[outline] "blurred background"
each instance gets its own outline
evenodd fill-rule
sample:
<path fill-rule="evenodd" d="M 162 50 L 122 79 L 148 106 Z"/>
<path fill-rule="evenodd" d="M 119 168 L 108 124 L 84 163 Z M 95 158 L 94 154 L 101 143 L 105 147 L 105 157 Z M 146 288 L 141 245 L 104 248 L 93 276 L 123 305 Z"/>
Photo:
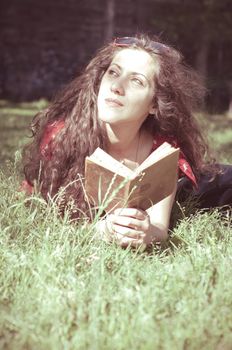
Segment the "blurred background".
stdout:
<path fill-rule="evenodd" d="M 31 101 L 37 100 L 42 98 L 49 99 L 65 84 L 73 78 L 86 64 L 98 48 L 116 36 L 129 36 L 139 32 L 159 35 L 163 40 L 181 50 L 185 57 L 188 64 L 196 68 L 204 76 L 209 92 L 207 99 L 207 110 L 211 113 L 232 113 L 232 0 L 79 0 L 1 0 L 0 17 L 0 99 L 14 102 Z"/>

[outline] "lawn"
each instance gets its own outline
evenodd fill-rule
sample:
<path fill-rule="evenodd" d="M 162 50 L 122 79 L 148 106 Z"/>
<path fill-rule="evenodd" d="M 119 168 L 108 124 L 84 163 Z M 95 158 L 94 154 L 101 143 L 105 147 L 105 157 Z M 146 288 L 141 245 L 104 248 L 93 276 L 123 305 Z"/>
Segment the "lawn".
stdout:
<path fill-rule="evenodd" d="M 216 210 L 209 213 L 200 212 L 187 217 L 185 207 L 180 210 L 182 217 L 170 233 L 170 240 L 164 245 L 155 247 L 154 251 L 148 253 L 119 248 L 94 239 L 95 223 L 89 225 L 84 222 L 77 225 L 70 223 L 68 217 L 58 218 L 56 208 L 52 203 L 49 207 L 39 196 L 35 195 L 29 201 L 23 194 L 17 191 L 21 177 L 20 170 L 20 149 L 29 140 L 27 126 L 33 115 L 46 105 L 45 101 L 28 104 L 16 104 L 0 101 L 0 134 L 1 150 L 0 161 L 2 165 L 0 187 L 0 346 L 4 350 L 31 350 L 116 349 L 150 350 L 171 349 L 199 349 L 232 350 L 232 251 L 231 218 L 228 211 L 223 216 Z M 232 121 L 224 115 L 210 116 L 205 114 L 200 116 L 210 135 L 211 142 L 217 153 L 219 161 L 232 162 L 231 150 L 232 142 Z"/>

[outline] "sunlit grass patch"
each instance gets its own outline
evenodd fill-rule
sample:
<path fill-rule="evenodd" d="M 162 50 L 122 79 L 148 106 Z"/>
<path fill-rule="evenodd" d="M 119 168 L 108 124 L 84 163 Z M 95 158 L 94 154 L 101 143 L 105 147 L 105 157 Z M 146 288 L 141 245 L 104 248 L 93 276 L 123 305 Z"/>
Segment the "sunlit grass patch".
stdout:
<path fill-rule="evenodd" d="M 47 204 L 38 194 L 29 198 L 17 191 L 19 180 L 16 162 L 15 166 L 9 165 L 0 176 L 0 260 L 1 271 L 0 278 L 0 327 L 1 343 L 4 349 L 100 349 L 181 349 L 186 347 L 190 349 L 211 349 L 230 344 L 232 324 L 231 310 L 232 298 L 231 294 L 232 282 L 231 277 L 232 255 L 231 216 L 223 215 L 216 210 L 209 213 L 200 212 L 194 215 L 184 216 L 173 229 L 170 239 L 165 245 L 156 247 L 154 251 L 142 253 L 128 249 L 122 249 L 114 244 L 108 244 L 96 238 L 96 228 L 84 220 L 78 224 L 72 223 L 67 215 L 61 219 L 54 203 Z"/>
<path fill-rule="evenodd" d="M 31 116 L 32 114 L 37 112 L 47 107 L 48 103 L 48 101 L 44 99 L 39 99 L 41 100 L 30 102 L 18 102 L 16 103 L 5 100 L 0 100 L 0 106 L 1 114 L 5 114 L 22 115 Z"/>
<path fill-rule="evenodd" d="M 47 106 L 47 100 L 42 100 L 36 101 L 32 103 L 14 103 L 7 101 L 0 100 L 0 145 L 1 149 L 0 156 L 0 164 L 3 165 L 7 160 L 14 161 L 16 151 L 21 151 L 23 146 L 30 141 L 31 134 L 29 131 L 29 125 L 34 115 Z"/>
<path fill-rule="evenodd" d="M 7 161 L 0 171 L 0 347 L 7 350 L 94 349 L 139 349 L 151 350 L 158 349 L 231 349 L 232 339 L 232 318 L 231 314 L 232 296 L 232 267 L 232 224 L 229 212 L 222 214 L 217 210 L 210 212 L 191 213 L 191 203 L 180 209 L 181 218 L 170 232 L 170 238 L 166 244 L 155 247 L 154 251 L 146 252 L 120 248 L 113 244 L 108 244 L 96 238 L 97 231 L 94 225 L 84 221 L 74 224 L 67 215 L 60 217 L 56 205 L 52 202 L 48 205 L 37 193 L 30 198 L 18 191 L 20 180 L 20 149 L 27 138 L 26 127 L 32 115 L 23 117 L 0 111 L 1 137 L 1 151 Z M 229 123 L 219 130 L 216 126 L 216 121 L 208 119 L 214 133 L 220 135 L 217 147 L 229 144 L 229 135 L 225 143 L 224 131 L 229 130 Z M 222 153 L 230 157 L 230 149 L 225 149 Z M 15 107 L 27 111 L 27 105 Z"/>

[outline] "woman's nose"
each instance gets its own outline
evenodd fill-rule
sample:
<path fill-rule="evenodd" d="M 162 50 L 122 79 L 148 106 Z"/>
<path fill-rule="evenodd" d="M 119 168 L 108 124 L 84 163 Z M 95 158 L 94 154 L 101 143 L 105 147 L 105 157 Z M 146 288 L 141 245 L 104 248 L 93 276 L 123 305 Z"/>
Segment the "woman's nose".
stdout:
<path fill-rule="evenodd" d="M 118 79 L 114 81 L 111 86 L 111 91 L 116 94 L 119 95 L 124 95 L 125 91 L 123 83 L 121 79 Z"/>

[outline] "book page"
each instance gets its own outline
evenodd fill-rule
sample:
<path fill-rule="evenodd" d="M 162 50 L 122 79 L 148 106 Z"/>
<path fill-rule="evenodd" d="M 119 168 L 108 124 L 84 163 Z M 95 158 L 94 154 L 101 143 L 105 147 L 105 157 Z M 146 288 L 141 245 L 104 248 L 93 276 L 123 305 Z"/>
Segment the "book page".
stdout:
<path fill-rule="evenodd" d="M 161 200 L 169 195 L 174 189 L 176 185 L 177 181 L 179 150 L 172 148 L 175 150 L 166 156 L 162 157 L 153 163 L 149 166 L 133 180 L 130 183 L 130 191 L 131 195 L 129 201 L 129 205 L 140 208 L 144 210 L 153 205 L 157 203 Z"/>
<path fill-rule="evenodd" d="M 98 147 L 91 156 L 85 158 L 89 159 L 95 163 L 123 177 L 132 177 L 134 173 L 133 171 L 111 156 L 103 150 L 102 149 Z"/>
<path fill-rule="evenodd" d="M 168 142 L 164 142 L 164 143 L 151 153 L 140 166 L 136 169 L 136 173 L 138 174 L 140 173 L 153 164 L 159 160 L 165 157 L 170 154 L 175 152 L 179 152 L 179 149 L 177 148 L 172 147 Z"/>

